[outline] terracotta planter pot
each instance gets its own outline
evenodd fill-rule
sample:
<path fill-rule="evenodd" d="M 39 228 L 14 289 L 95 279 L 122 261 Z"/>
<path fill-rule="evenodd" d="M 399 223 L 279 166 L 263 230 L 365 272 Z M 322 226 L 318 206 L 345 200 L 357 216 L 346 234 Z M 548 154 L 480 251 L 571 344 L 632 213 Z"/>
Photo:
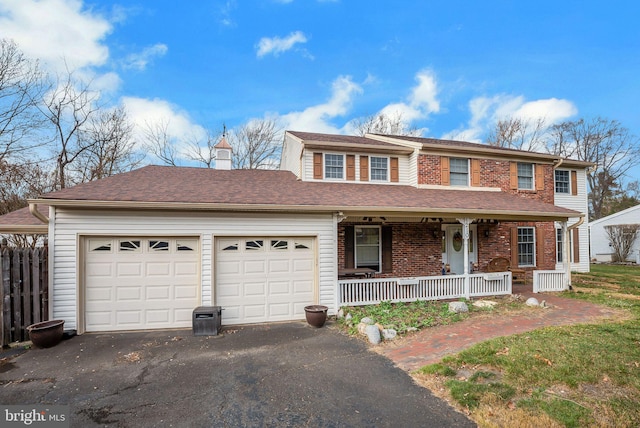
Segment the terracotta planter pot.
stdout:
<path fill-rule="evenodd" d="M 328 308 L 327 306 L 319 305 L 312 305 L 304 307 L 307 322 L 312 326 L 318 328 L 323 327 L 326 321 Z"/>
<path fill-rule="evenodd" d="M 64 320 L 51 320 L 34 324 L 27 327 L 30 339 L 34 346 L 41 348 L 48 348 L 57 345 L 61 340 L 63 336 L 63 330 Z"/>

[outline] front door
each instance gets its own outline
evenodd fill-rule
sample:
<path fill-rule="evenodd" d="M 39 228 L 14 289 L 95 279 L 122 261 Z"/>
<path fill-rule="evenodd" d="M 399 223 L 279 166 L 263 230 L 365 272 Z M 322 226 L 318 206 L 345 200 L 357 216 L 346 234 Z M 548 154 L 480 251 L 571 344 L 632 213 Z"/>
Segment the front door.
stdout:
<path fill-rule="evenodd" d="M 446 232 L 446 239 L 447 243 L 446 248 L 446 255 L 443 259 L 444 262 L 450 264 L 450 273 L 459 275 L 464 273 L 464 254 L 463 250 L 464 246 L 463 237 L 463 229 L 462 225 L 452 225 L 447 227 Z M 469 264 L 473 263 L 477 261 L 476 252 L 476 230 L 475 225 L 470 225 L 469 250 Z"/>

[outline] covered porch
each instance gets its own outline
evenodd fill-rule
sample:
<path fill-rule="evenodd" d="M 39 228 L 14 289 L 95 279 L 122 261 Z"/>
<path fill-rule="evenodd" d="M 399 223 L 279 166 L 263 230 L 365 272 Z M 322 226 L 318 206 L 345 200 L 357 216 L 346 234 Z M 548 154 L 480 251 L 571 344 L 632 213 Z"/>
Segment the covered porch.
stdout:
<path fill-rule="evenodd" d="M 561 270 L 557 269 L 556 251 L 569 252 L 565 246 L 557 250 L 556 224 L 560 222 L 562 234 L 568 234 L 573 227 L 577 227 L 579 221 L 569 226 L 567 217 L 505 214 L 473 217 L 413 217 L 379 214 L 341 216 L 338 226 L 338 307 L 376 304 L 384 301 L 405 302 L 420 300 L 432 300 L 467 299 L 525 292 L 561 291 L 570 288 L 570 266 L 564 263 Z M 507 260 L 505 268 L 498 271 L 490 268 L 494 259 Z M 526 245 L 522 245 L 523 237 L 531 239 Z M 519 251 L 528 252 L 520 257 Z"/>

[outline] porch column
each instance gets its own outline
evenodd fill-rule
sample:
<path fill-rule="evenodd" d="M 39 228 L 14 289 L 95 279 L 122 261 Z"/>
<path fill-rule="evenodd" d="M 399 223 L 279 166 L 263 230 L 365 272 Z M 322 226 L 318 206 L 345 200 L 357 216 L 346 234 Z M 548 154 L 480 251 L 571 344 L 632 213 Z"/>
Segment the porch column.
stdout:
<path fill-rule="evenodd" d="M 571 264 L 569 259 L 570 255 L 570 236 L 569 232 L 567 228 L 567 221 L 563 221 L 561 224 L 561 231 L 563 239 L 562 253 L 563 267 L 564 273 L 565 271 L 564 290 L 568 289 L 569 285 L 570 272 Z"/>
<path fill-rule="evenodd" d="M 458 218 L 457 221 L 461 223 L 463 227 L 463 265 L 464 263 L 463 270 L 464 280 L 465 298 L 470 300 L 470 289 L 469 266 L 469 253 L 468 255 L 469 245 L 470 230 L 469 226 L 473 221 L 473 219 L 467 218 Z"/>

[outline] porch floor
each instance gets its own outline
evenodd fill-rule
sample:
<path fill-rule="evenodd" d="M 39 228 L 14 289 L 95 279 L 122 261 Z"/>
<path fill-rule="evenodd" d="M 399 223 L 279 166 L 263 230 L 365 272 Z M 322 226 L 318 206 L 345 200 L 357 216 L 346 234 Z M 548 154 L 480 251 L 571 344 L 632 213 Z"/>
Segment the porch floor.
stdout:
<path fill-rule="evenodd" d="M 548 326 L 566 325 L 590 322 L 604 318 L 612 318 L 619 314 L 614 309 L 574 299 L 560 297 L 550 294 L 532 294 L 532 285 L 513 285 L 513 294 L 521 294 L 524 298 L 535 297 L 540 301 L 545 299 L 553 308 L 509 316 L 471 318 L 455 324 L 428 328 L 394 342 L 377 346 L 376 350 L 390 359 L 403 370 L 411 371 L 426 365 L 438 362 L 445 356 L 459 352 L 475 344 L 495 337 L 506 336 L 525 332 Z"/>

